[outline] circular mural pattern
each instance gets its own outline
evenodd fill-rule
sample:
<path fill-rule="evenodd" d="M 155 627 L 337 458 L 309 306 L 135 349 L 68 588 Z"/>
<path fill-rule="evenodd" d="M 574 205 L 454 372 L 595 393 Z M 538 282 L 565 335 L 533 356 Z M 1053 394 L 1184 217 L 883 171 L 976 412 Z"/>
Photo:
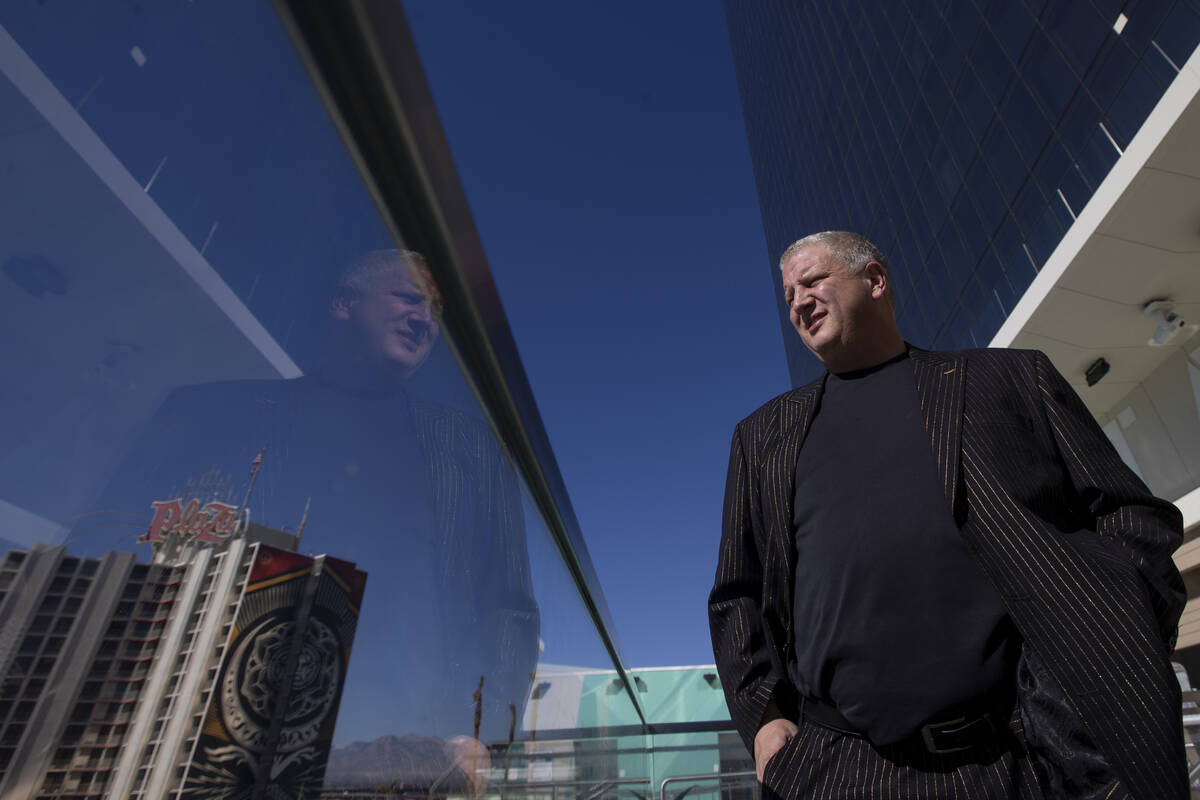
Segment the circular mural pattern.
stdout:
<path fill-rule="evenodd" d="M 221 713 L 224 726 L 237 744 L 250 750 L 261 750 L 265 746 L 280 693 L 289 680 L 288 663 L 296 625 L 290 610 L 281 610 L 257 619 L 236 639 L 221 682 Z M 345 667 L 342 647 L 333 627 L 314 615 L 308 621 L 308 627 L 295 668 L 290 677 L 291 691 L 283 721 L 278 749 L 283 752 L 298 749 L 315 740 L 328 716 L 334 708 Z"/>

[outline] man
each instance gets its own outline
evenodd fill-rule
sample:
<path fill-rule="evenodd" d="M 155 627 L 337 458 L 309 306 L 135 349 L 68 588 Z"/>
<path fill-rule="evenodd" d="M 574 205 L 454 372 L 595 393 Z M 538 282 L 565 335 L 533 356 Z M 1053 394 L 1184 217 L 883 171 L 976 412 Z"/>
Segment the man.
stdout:
<path fill-rule="evenodd" d="M 533 592 L 517 476 L 487 424 L 439 400 L 470 395 L 443 375 L 426 385 L 421 400 L 412 389 L 412 378 L 425 367 L 439 336 L 441 299 L 423 258 L 415 252 L 383 250 L 363 254 L 339 272 L 325 298 L 321 322 L 321 350 L 308 374 L 296 380 L 234 381 L 183 387 L 173 392 L 141 433 L 96 509 L 147 511 L 152 500 L 173 496 L 168 489 L 213 469 L 240 478 L 266 444 L 249 506 L 252 520 L 277 529 L 296 523 L 311 498 L 302 549 L 356 562 L 368 578 L 337 718 L 337 743 L 366 740 L 382 752 L 368 773 L 342 766 L 334 750 L 326 779 L 344 785 L 399 781 L 412 788 L 439 794 L 461 791 L 487 757 L 476 741 L 505 741 L 522 707 L 538 652 L 539 613 Z"/>
<path fill-rule="evenodd" d="M 1155 499 L 1121 461 L 1069 385 L 1039 352 L 1007 350 L 928 352 L 906 345 L 896 328 L 887 260 L 865 238 L 848 232 L 824 232 L 796 241 L 780 260 L 792 326 L 828 371 L 822 378 L 770 401 L 738 425 L 733 436 L 718 567 L 708 606 L 713 644 L 731 715 L 756 763 L 765 797 L 1092 797 L 1187 798 L 1180 692 L 1168 659 L 1186 593 L 1170 556 L 1181 540 L 1181 516 L 1171 504 Z"/>

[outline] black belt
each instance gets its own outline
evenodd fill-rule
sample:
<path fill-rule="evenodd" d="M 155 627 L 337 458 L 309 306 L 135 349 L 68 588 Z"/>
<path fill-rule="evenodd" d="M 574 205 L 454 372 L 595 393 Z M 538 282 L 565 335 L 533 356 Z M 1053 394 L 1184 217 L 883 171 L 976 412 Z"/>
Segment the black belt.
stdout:
<path fill-rule="evenodd" d="M 911 736 L 895 744 L 904 745 L 912 741 L 919 742 L 929 753 L 944 754 L 968 751 L 986 745 L 994 745 L 1006 729 L 1013 702 L 1013 697 L 1002 697 L 963 706 L 961 710 L 950 711 L 923 725 Z M 850 723 L 834 706 L 823 701 L 805 698 L 802 702 L 801 717 L 829 729 L 860 738 L 866 738 L 865 734 Z"/>

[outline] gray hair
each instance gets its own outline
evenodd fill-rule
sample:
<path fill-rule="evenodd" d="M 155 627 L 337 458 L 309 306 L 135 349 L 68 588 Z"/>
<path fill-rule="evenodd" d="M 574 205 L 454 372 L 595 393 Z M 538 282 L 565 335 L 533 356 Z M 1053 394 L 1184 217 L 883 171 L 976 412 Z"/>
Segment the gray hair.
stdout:
<path fill-rule="evenodd" d="M 894 307 L 895 303 L 892 287 L 892 278 L 886 257 L 875 245 L 862 235 L 853 232 L 828 230 L 808 235 L 794 242 L 785 250 L 780 259 L 779 266 L 781 270 L 799 251 L 814 245 L 822 245 L 828 249 L 835 259 L 847 267 L 850 274 L 854 275 L 861 274 L 869 263 L 875 262 L 881 265 L 887 282 L 885 293 L 890 304 Z"/>
<path fill-rule="evenodd" d="M 368 292 L 375 288 L 381 278 L 392 273 L 398 268 L 407 267 L 408 272 L 426 296 L 432 315 L 440 317 L 442 310 L 442 298 L 427 262 L 423 255 L 415 251 L 394 249 L 384 249 L 366 252 L 345 266 L 338 275 L 338 285 L 347 285 L 359 292 Z"/>

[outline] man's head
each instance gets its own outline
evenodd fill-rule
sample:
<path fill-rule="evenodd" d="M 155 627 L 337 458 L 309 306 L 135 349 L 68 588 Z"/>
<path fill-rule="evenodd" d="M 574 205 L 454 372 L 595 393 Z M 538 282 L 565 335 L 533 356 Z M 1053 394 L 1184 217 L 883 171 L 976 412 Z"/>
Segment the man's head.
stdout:
<path fill-rule="evenodd" d="M 891 281 L 885 258 L 875 246 L 858 234 L 842 231 L 826 231 L 804 237 L 787 248 L 780 260 L 784 291 L 791 322 L 808 348 L 830 371 L 841 372 L 873 366 L 903 351 L 903 343 L 895 323 Z"/>
<path fill-rule="evenodd" d="M 351 263 L 341 272 L 329 306 L 330 315 L 336 326 L 340 357 L 352 361 L 342 365 L 403 379 L 410 377 L 426 360 L 439 334 L 438 322 L 441 312 L 441 299 L 424 258 L 413 251 L 379 250 L 366 253 Z"/>

